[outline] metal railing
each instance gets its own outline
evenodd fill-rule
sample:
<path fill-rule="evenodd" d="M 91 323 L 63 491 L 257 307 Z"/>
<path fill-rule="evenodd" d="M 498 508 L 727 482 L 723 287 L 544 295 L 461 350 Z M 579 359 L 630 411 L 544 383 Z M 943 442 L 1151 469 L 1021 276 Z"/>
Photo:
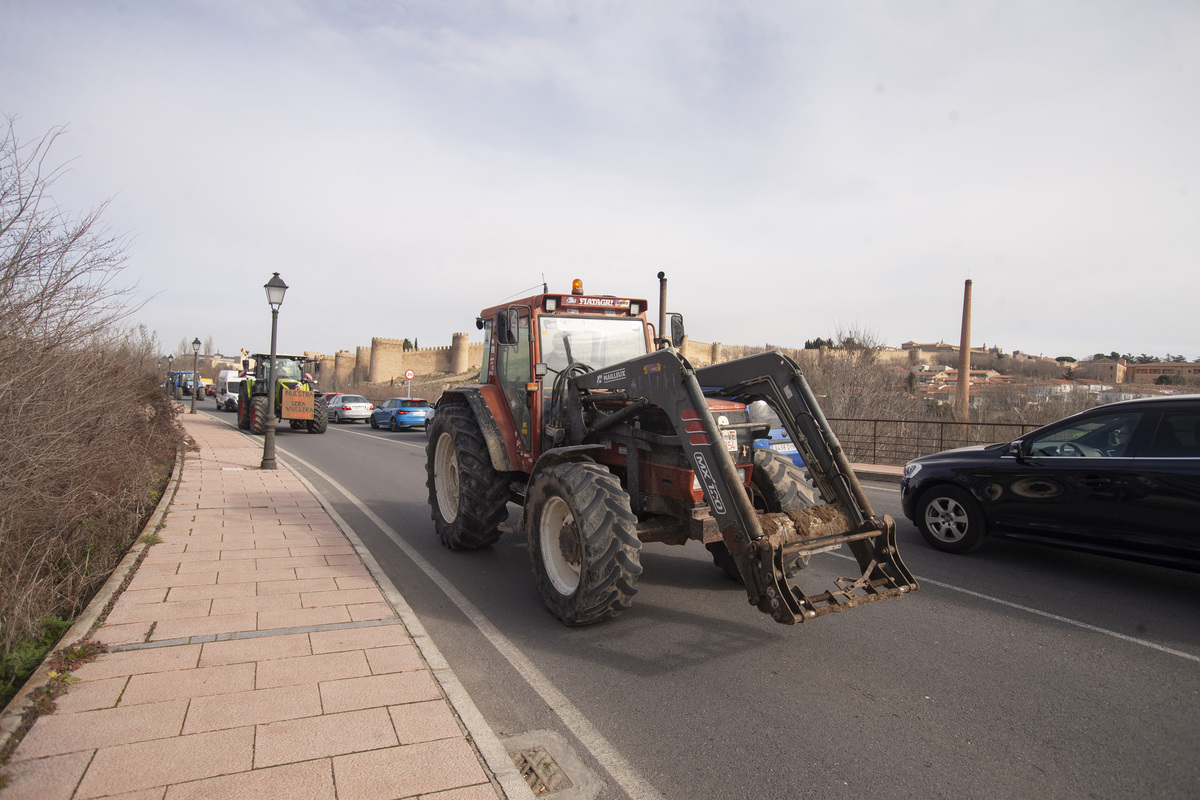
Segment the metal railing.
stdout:
<path fill-rule="evenodd" d="M 1010 441 L 1041 425 L 1026 423 L 966 423 L 954 421 L 923 421 L 888 419 L 864 419 L 828 418 L 829 422 L 851 462 L 875 464 L 902 465 L 913 458 L 953 448 Z"/>

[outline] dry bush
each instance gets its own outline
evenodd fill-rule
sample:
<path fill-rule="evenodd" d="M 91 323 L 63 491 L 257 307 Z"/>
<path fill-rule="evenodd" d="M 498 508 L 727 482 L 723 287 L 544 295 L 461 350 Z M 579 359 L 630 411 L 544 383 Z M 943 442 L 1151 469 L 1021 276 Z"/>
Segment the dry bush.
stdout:
<path fill-rule="evenodd" d="M 118 282 L 125 260 L 124 243 L 99 222 L 103 207 L 75 218 L 57 206 L 48 191 L 62 170 L 46 168 L 50 146 L 62 131 L 55 130 L 29 146 L 19 143 L 12 119 L 0 145 L 0 653 L 38 628 L 36 622 L 49 613 L 70 618 L 83 608 L 129 547 L 164 487 L 181 435 L 171 407 L 160 388 L 154 366 L 157 343 L 144 329 L 122 333 L 120 326 L 135 309 L 128 302 L 132 289 Z"/>

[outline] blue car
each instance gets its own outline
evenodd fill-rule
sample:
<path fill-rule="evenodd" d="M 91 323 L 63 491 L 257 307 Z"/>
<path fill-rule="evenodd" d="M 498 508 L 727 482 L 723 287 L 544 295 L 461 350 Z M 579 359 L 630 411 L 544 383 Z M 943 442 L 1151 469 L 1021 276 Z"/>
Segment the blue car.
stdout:
<path fill-rule="evenodd" d="M 430 405 L 428 401 L 418 398 L 389 398 L 372 411 L 370 422 L 372 428 L 388 427 L 392 432 L 419 426 L 424 428 L 430 411 Z"/>
<path fill-rule="evenodd" d="M 804 462 L 781 421 L 772 409 L 764 401 L 756 401 L 748 406 L 748 411 L 752 421 L 770 424 L 768 438 L 755 439 L 753 445 L 756 449 L 773 449 L 792 461 L 795 466 L 803 468 Z"/>

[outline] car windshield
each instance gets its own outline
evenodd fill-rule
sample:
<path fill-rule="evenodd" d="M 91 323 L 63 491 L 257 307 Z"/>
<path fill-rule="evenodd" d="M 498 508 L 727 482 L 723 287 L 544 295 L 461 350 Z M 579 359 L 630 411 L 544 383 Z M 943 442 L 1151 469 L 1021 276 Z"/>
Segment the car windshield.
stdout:
<path fill-rule="evenodd" d="M 429 403 L 424 400 L 413 400 L 405 399 L 400 402 L 401 407 L 408 408 L 429 408 Z"/>
<path fill-rule="evenodd" d="M 644 323 L 639 319 L 602 319 L 571 316 L 539 316 L 538 323 L 542 361 L 553 371 L 560 372 L 571 364 L 582 363 L 594 370 L 647 354 L 648 350 Z"/>
<path fill-rule="evenodd" d="M 364 397 L 355 395 L 342 395 L 338 397 L 338 402 L 345 404 L 362 403 L 366 403 L 367 401 Z"/>

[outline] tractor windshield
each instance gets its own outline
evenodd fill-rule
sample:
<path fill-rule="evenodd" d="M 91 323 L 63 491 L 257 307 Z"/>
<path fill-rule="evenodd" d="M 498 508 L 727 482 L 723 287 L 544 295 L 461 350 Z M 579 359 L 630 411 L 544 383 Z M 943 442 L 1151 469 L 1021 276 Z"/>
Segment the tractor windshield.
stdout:
<path fill-rule="evenodd" d="M 582 363 L 594 370 L 599 369 L 646 354 L 648 349 L 645 325 L 641 319 L 600 318 L 588 318 L 576 316 L 543 316 L 538 317 L 541 358 L 552 371 L 560 372 L 571 364 Z"/>
<path fill-rule="evenodd" d="M 295 380 L 299 381 L 303 379 L 302 366 L 299 362 L 289 359 L 281 359 L 276 356 L 276 380 L 280 379 Z M 266 366 L 269 371 L 269 359 Z"/>

